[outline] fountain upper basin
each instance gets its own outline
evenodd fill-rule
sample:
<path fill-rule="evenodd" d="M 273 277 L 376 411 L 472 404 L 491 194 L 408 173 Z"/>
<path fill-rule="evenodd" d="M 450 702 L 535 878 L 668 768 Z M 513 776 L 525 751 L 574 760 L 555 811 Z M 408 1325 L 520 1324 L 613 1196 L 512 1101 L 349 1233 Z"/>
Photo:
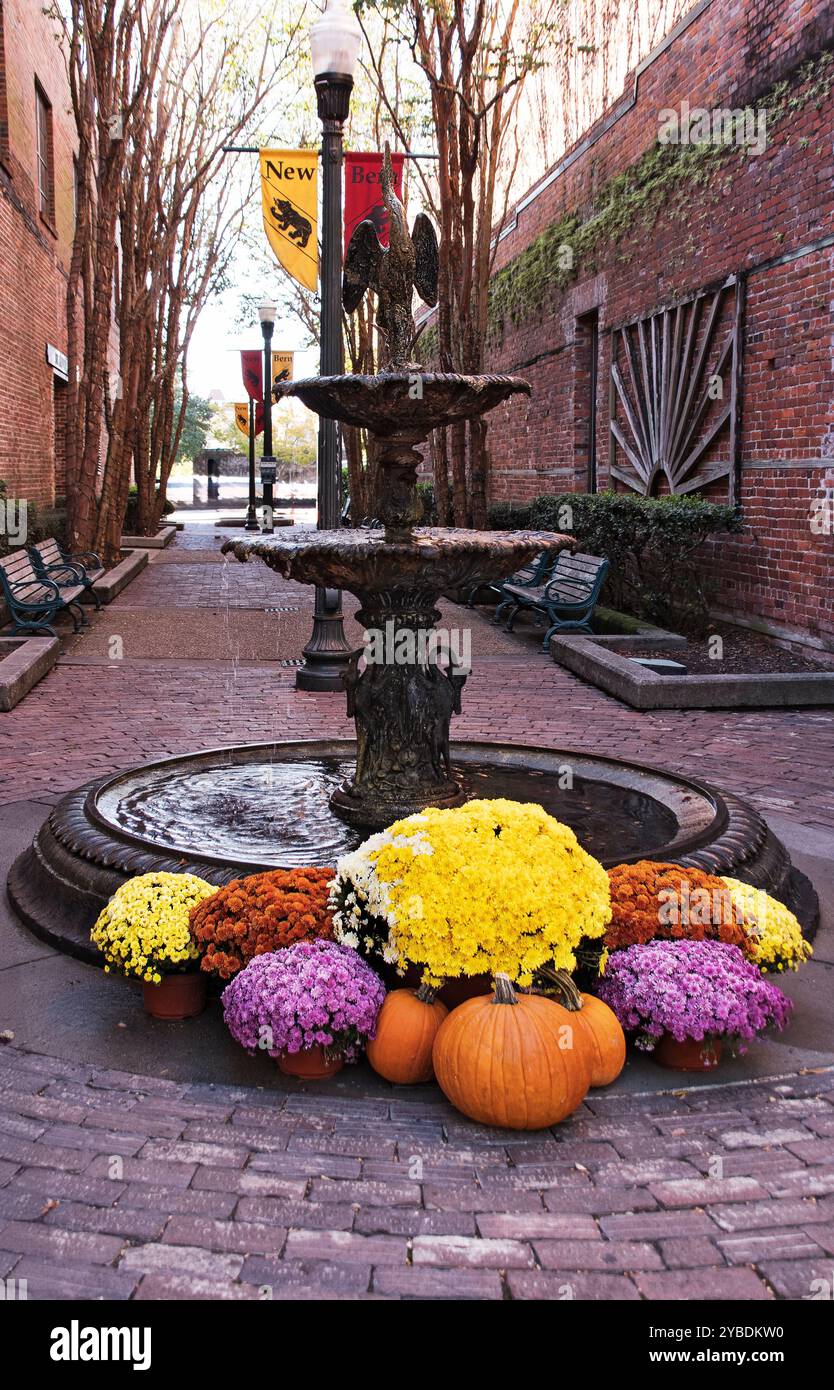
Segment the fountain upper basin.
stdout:
<path fill-rule="evenodd" d="M 320 416 L 367 429 L 380 439 L 395 438 L 401 442 L 418 443 L 437 427 L 483 415 L 514 394 L 530 394 L 530 384 L 521 378 L 505 375 L 470 375 L 426 371 L 415 365 L 413 372 L 315 377 L 278 385 L 275 389 L 275 396 L 295 396 Z"/>
<path fill-rule="evenodd" d="M 328 532 L 293 526 L 273 535 L 228 540 L 221 549 L 244 561 L 253 554 L 286 578 L 320 586 L 344 589 L 360 596 L 375 590 L 419 588 L 435 594 L 505 578 L 542 550 L 555 553 L 576 543 L 569 535 L 543 531 L 482 531 L 448 528 L 416 528 L 406 539 L 387 540 L 382 529 L 345 529 Z"/>

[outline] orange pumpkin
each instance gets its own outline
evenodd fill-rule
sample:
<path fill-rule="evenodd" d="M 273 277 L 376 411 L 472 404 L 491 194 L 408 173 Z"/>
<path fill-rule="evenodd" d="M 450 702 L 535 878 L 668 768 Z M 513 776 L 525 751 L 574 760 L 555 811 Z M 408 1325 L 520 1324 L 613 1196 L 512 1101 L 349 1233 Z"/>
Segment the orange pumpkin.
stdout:
<path fill-rule="evenodd" d="M 624 1032 L 615 1014 L 603 1001 L 589 994 L 581 994 L 581 1007 L 572 1016 L 588 1033 L 592 1060 L 591 1087 L 600 1087 L 608 1085 L 618 1077 L 625 1063 L 626 1043 Z"/>
<path fill-rule="evenodd" d="M 537 995 L 516 994 L 507 975 L 497 974 L 494 995 L 471 999 L 451 1012 L 438 1031 L 433 1050 L 434 1069 L 440 1087 L 453 1105 L 472 1119 L 486 1124 L 514 1129 L 541 1129 L 557 1123 L 575 1109 L 589 1088 L 592 1067 L 591 1044 L 587 1028 L 574 1029 L 574 1015 L 551 1000 Z"/>
<path fill-rule="evenodd" d="M 375 1071 L 389 1081 L 399 1084 L 414 1084 L 429 1081 L 433 1077 L 432 1048 L 438 1030 L 448 1014 L 446 1006 L 434 997 L 434 991 L 422 985 L 418 990 L 403 988 L 388 992 L 378 1016 L 375 1038 L 366 1045 L 367 1056 Z"/>

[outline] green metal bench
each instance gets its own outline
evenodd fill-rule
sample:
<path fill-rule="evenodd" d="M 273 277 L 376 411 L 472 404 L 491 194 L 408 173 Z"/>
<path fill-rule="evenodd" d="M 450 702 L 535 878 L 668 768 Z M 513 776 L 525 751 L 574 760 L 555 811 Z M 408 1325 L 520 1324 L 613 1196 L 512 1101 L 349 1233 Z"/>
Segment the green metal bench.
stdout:
<path fill-rule="evenodd" d="M 499 597 L 499 604 L 491 621 L 497 622 L 499 613 L 504 604 L 504 589 L 508 583 L 527 587 L 543 583 L 555 563 L 555 558 L 551 552 L 541 551 L 511 576 L 508 580 L 484 585 L 480 584 L 473 586 L 469 592 L 466 601 L 466 606 L 473 607 L 476 594 L 484 587 Z"/>
<path fill-rule="evenodd" d="M 0 559 L 0 587 L 11 614 L 13 626 L 13 635 L 42 632 L 58 636 L 52 624 L 58 613 L 69 612 L 76 632 L 87 623 L 79 602 L 85 587 L 80 583 L 61 589 L 54 580 L 41 577 L 35 572 L 30 557 L 23 548 Z"/>
<path fill-rule="evenodd" d="M 534 586 L 517 584 L 511 581 L 503 586 L 504 601 L 500 608 L 509 608 L 505 629 L 510 632 L 521 608 L 532 610 L 537 616 L 544 615 L 549 623 L 542 642 L 542 650 L 547 652 L 550 639 L 557 631 L 592 632 L 590 621 L 604 583 L 609 566 L 608 559 L 585 554 L 561 551 L 546 582 Z"/>
<path fill-rule="evenodd" d="M 94 587 L 95 581 L 104 571 L 99 557 L 93 552 L 70 553 L 62 549 L 53 537 L 38 543 L 28 550 L 36 573 L 42 578 L 52 580 L 63 591 L 81 584 L 85 592 L 91 596 L 97 611 L 102 607 L 101 599 Z"/>

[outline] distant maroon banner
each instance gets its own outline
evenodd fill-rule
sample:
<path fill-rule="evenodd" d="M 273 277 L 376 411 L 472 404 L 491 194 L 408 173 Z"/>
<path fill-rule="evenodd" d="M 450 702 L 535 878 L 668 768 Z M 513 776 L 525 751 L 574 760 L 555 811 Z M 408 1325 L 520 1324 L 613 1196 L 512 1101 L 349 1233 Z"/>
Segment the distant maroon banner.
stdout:
<path fill-rule="evenodd" d="M 263 353 L 259 350 L 241 350 L 242 377 L 244 386 L 250 399 L 257 401 L 263 401 Z"/>
<path fill-rule="evenodd" d="M 389 242 L 388 217 L 382 198 L 381 176 L 383 159 L 382 153 L 346 153 L 344 157 L 345 171 L 345 212 L 344 216 L 345 252 L 356 227 L 366 218 L 373 222 L 382 245 L 387 247 Z M 402 199 L 404 154 L 396 153 L 391 156 L 397 195 Z"/>

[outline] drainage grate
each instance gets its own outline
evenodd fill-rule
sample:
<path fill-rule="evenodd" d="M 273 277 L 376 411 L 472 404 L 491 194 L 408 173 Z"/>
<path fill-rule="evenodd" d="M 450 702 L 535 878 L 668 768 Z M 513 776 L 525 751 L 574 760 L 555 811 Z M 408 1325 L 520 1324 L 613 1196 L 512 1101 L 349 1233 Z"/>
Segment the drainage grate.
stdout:
<path fill-rule="evenodd" d="M 283 667 L 298 668 L 304 665 L 304 658 L 290 658 L 288 659 L 281 659 L 278 664 Z"/>
<path fill-rule="evenodd" d="M 298 612 L 299 610 L 298 606 L 270 606 L 272 607 L 267 607 L 262 610 L 267 613 Z"/>

